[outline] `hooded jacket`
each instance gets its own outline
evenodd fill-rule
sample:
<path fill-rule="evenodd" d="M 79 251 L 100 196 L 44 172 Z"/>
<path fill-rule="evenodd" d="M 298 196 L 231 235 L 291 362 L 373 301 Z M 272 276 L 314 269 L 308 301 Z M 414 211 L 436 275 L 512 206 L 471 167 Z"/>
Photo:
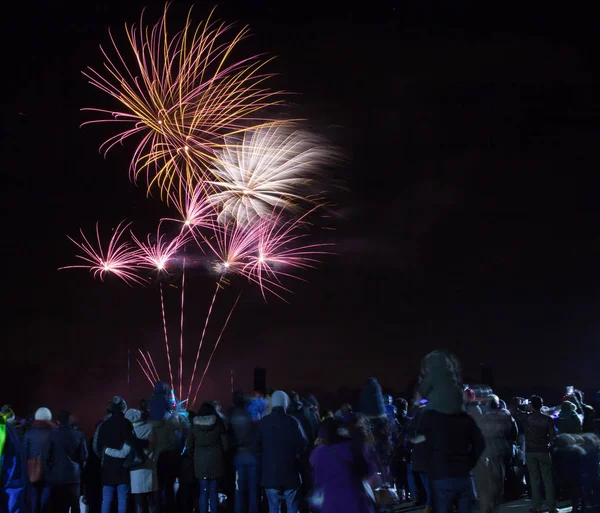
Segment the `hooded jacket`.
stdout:
<path fill-rule="evenodd" d="M 224 427 L 222 422 L 216 415 L 196 416 L 187 437 L 186 446 L 186 450 L 192 454 L 194 459 L 194 470 L 196 478 L 213 480 L 223 477 L 225 470 L 225 452 L 227 449 L 227 439 Z"/>
<path fill-rule="evenodd" d="M 446 354 L 439 352 L 434 352 L 426 356 L 423 363 L 423 376 L 420 385 L 420 393 L 428 400 L 427 409 L 434 410 L 449 415 L 459 413 L 463 408 L 463 392 L 461 387 L 458 382 L 458 377 L 452 369 L 448 366 Z"/>

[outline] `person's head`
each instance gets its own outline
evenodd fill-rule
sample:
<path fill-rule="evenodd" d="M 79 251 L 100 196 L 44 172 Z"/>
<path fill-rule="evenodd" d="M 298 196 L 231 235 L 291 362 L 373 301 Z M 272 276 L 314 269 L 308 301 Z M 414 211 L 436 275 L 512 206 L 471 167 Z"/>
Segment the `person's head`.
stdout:
<path fill-rule="evenodd" d="M 334 418 L 334 414 L 333 411 L 329 410 L 323 410 L 322 414 L 321 415 L 322 420 L 328 419 L 332 419 Z"/>
<path fill-rule="evenodd" d="M 271 397 L 271 405 L 272 409 L 282 407 L 285 412 L 289 406 L 290 400 L 287 394 L 280 390 L 276 390 L 278 391 L 274 391 Z"/>
<path fill-rule="evenodd" d="M 42 407 L 37 410 L 36 410 L 34 418 L 35 421 L 44 421 L 51 422 L 52 420 L 52 415 L 51 411 L 47 408 L 46 407 Z"/>
<path fill-rule="evenodd" d="M 198 412 L 198 417 L 200 417 L 217 416 L 217 412 L 214 406 L 213 402 L 204 402 L 201 406 Z"/>
<path fill-rule="evenodd" d="M 319 403 L 315 395 L 313 394 L 309 394 L 307 397 L 307 399 L 313 410 L 318 412 L 319 408 Z"/>
<path fill-rule="evenodd" d="M 488 406 L 490 410 L 497 410 L 501 408 L 500 404 L 500 400 L 498 396 L 496 395 L 491 395 L 489 399 Z"/>
<path fill-rule="evenodd" d="M 543 400 L 540 396 L 536 395 L 532 395 L 530 399 L 530 404 L 531 406 L 534 411 L 539 411 L 542 409 L 544 402 L 543 404 Z"/>
<path fill-rule="evenodd" d="M 342 415 L 347 415 L 351 413 L 352 413 L 353 410 L 351 405 L 347 403 L 346 403 L 341 406 L 340 411 Z"/>
<path fill-rule="evenodd" d="M 290 401 L 296 403 L 300 402 L 300 398 L 299 394 L 295 391 L 291 391 L 289 395 Z"/>
<path fill-rule="evenodd" d="M 124 414 L 127 409 L 127 404 L 123 398 L 119 396 L 114 396 L 109 404 L 108 409 L 110 413 L 120 413 Z"/>
<path fill-rule="evenodd" d="M 332 445 L 346 441 L 351 439 L 350 431 L 341 420 L 332 418 L 326 418 L 320 425 L 318 433 L 318 438 L 328 445 Z"/>
<path fill-rule="evenodd" d="M 471 403 L 475 403 L 477 402 L 477 398 L 476 394 L 474 390 L 470 388 L 466 388 L 464 391 L 464 402 L 468 404 Z"/>
<path fill-rule="evenodd" d="M 573 413 L 575 412 L 577 408 L 575 404 L 573 402 L 569 401 L 564 401 L 561 406 L 561 412 L 568 413 Z"/>
<path fill-rule="evenodd" d="M 125 418 L 129 420 L 132 424 L 136 424 L 142 420 L 142 412 L 139 410 L 132 408 L 127 410 L 125 414 Z"/>
<path fill-rule="evenodd" d="M 584 394 L 581 390 L 575 389 L 573 393 L 574 396 L 580 404 L 583 404 L 584 398 Z"/>
<path fill-rule="evenodd" d="M 456 356 L 449 351 L 437 349 L 429 353 L 423 358 L 421 366 L 421 377 L 430 372 L 449 374 L 454 377 L 457 382 L 461 382 L 461 369 L 460 364 Z"/>
<path fill-rule="evenodd" d="M 399 415 L 403 412 L 407 412 L 408 410 L 408 402 L 406 399 L 402 398 L 397 398 L 394 402 L 398 412 Z"/>
<path fill-rule="evenodd" d="M 166 396 L 169 395 L 170 389 L 169 385 L 166 383 L 161 381 L 157 381 L 155 384 L 154 391 L 154 395 Z"/>
<path fill-rule="evenodd" d="M 70 425 L 71 423 L 71 416 L 70 412 L 63 410 L 58 413 L 57 417 L 57 421 L 59 425 Z"/>

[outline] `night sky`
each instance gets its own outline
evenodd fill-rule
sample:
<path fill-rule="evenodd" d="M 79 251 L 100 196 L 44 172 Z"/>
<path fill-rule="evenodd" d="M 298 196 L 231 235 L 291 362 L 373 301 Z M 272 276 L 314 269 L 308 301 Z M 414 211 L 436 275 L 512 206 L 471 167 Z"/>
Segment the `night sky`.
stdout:
<path fill-rule="evenodd" d="M 421 356 L 437 346 L 455 350 L 468 373 L 478 376 L 480 363 L 494 363 L 497 383 L 519 386 L 532 384 L 596 386 L 599 357 L 600 237 L 598 146 L 600 139 L 598 31 L 589 12 L 442 10 L 416 2 L 337 3 L 245 1 L 220 4 L 216 14 L 225 20 L 251 24 L 253 36 L 241 46 L 245 54 L 265 52 L 279 56 L 268 69 L 279 73 L 272 85 L 297 93 L 285 115 L 308 117 L 309 126 L 343 150 L 348 160 L 332 174 L 336 255 L 325 258 L 321 269 L 301 274 L 308 282 L 294 282 L 290 305 L 274 300 L 265 305 L 258 292 L 235 280 L 216 309 L 221 319 L 241 288 L 245 293 L 207 375 L 204 398 L 229 396 L 230 369 L 235 372 L 236 388 L 251 389 L 254 366 L 266 367 L 268 386 L 335 391 L 342 386 L 359 387 L 370 374 L 399 391 L 415 376 Z M 1 401 L 27 408 L 46 402 L 54 408 L 100 409 L 114 393 L 135 401 L 149 390 L 134 361 L 127 389 L 127 350 L 145 347 L 164 360 L 158 288 L 130 288 L 115 280 L 97 281 L 84 271 L 57 271 L 58 267 L 75 263 L 74 248 L 65 236 L 83 230 L 92 235 L 96 220 L 107 230 L 127 217 L 143 235 L 170 211 L 128 181 L 128 166 L 135 142 L 114 149 L 105 160 L 97 148 L 113 132 L 110 126 L 79 126 L 91 116 L 79 110 L 84 107 L 117 108 L 112 99 L 88 84 L 80 71 L 103 64 L 98 44 L 109 44 L 107 27 L 124 43 L 123 23 L 137 21 L 145 4 L 148 23 L 161 15 L 162 2 L 124 2 L 16 2 L 4 28 L 3 77 L 2 253 L 4 274 Z M 187 301 L 186 348 L 194 348 L 214 286 L 213 277 L 191 276 Z M 190 4 L 177 1 L 168 19 L 173 31 L 181 27 Z M 172 338 L 177 339 L 178 290 L 167 289 L 167 308 L 172 305 Z M 196 2 L 193 17 L 200 22 L 215 4 Z"/>

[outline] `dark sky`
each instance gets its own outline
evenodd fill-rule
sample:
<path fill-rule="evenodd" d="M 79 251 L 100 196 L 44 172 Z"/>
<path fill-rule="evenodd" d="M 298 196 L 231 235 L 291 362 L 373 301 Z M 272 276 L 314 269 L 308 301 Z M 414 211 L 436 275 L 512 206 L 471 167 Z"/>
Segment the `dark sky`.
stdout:
<path fill-rule="evenodd" d="M 208 374 L 204 395 L 226 397 L 232 368 L 239 387 L 250 389 L 253 367 L 266 366 L 269 386 L 291 387 L 312 386 L 327 390 L 360 386 L 368 375 L 375 375 L 387 386 L 402 389 L 415 373 L 421 356 L 437 346 L 456 351 L 468 373 L 477 375 L 480 362 L 494 363 L 498 383 L 596 386 L 600 351 L 599 288 L 599 115 L 598 28 L 587 12 L 442 10 L 419 2 L 330 3 L 249 1 L 225 3 L 216 12 L 223 19 L 251 24 L 254 36 L 244 44 L 248 53 L 266 52 L 279 56 L 269 69 L 280 73 L 273 84 L 296 93 L 288 113 L 307 117 L 312 127 L 343 149 L 349 160 L 332 178 L 350 190 L 337 193 L 336 256 L 327 258 L 320 270 L 304 274 L 308 283 L 296 282 L 289 306 L 274 300 L 265 305 L 255 291 L 246 291 Z M 153 287 L 131 289 L 113 279 L 101 284 L 83 271 L 57 272 L 59 266 L 73 263 L 73 248 L 65 237 L 83 228 L 90 234 L 97 219 L 108 229 L 124 218 L 134 220 L 139 230 L 152 230 L 166 209 L 128 181 L 127 168 L 134 142 L 101 157 L 97 146 L 112 133 L 110 127 L 78 127 L 87 118 L 81 107 L 114 107 L 111 99 L 85 82 L 81 70 L 102 65 L 98 44 L 108 44 L 108 26 L 123 43 L 123 23 L 136 21 L 145 4 L 149 23 L 160 15 L 161 2 L 89 2 L 70 7 L 68 2 L 16 2 L 4 32 L 3 81 L 3 252 L 4 283 L 2 365 L 12 370 L 11 385 L 0 396 L 3 403 L 23 397 L 81 409 L 82 402 L 99 403 L 119 392 L 134 401 L 147 390 L 134 363 L 131 390 L 126 391 L 127 348 L 144 347 L 163 355 L 158 290 Z M 195 345 L 215 281 L 207 276 L 190 276 L 186 348 Z M 190 4 L 177 1 L 168 20 L 179 29 Z M 221 317 L 244 283 L 234 282 L 216 309 Z M 177 323 L 178 292 L 170 288 L 167 299 L 174 330 Z M 201 21 L 214 4 L 197 1 L 193 19 Z"/>

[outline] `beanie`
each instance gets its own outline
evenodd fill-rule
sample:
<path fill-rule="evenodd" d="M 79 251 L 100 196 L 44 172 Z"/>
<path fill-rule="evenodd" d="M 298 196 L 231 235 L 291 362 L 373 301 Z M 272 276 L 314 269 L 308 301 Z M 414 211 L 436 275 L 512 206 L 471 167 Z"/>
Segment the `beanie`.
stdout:
<path fill-rule="evenodd" d="M 118 396 L 114 396 L 109 406 L 112 411 L 118 411 L 125 412 L 127 409 L 127 405 L 125 401 L 122 397 Z"/>
<path fill-rule="evenodd" d="M 274 408 L 279 407 L 283 407 L 285 411 L 289 407 L 290 401 L 288 396 L 284 391 L 276 390 L 273 394 L 271 398 L 271 407 Z"/>
<path fill-rule="evenodd" d="M 44 407 L 40 407 L 35 413 L 34 420 L 39 421 L 52 421 L 52 414 L 51 412 L 48 408 Z"/>

